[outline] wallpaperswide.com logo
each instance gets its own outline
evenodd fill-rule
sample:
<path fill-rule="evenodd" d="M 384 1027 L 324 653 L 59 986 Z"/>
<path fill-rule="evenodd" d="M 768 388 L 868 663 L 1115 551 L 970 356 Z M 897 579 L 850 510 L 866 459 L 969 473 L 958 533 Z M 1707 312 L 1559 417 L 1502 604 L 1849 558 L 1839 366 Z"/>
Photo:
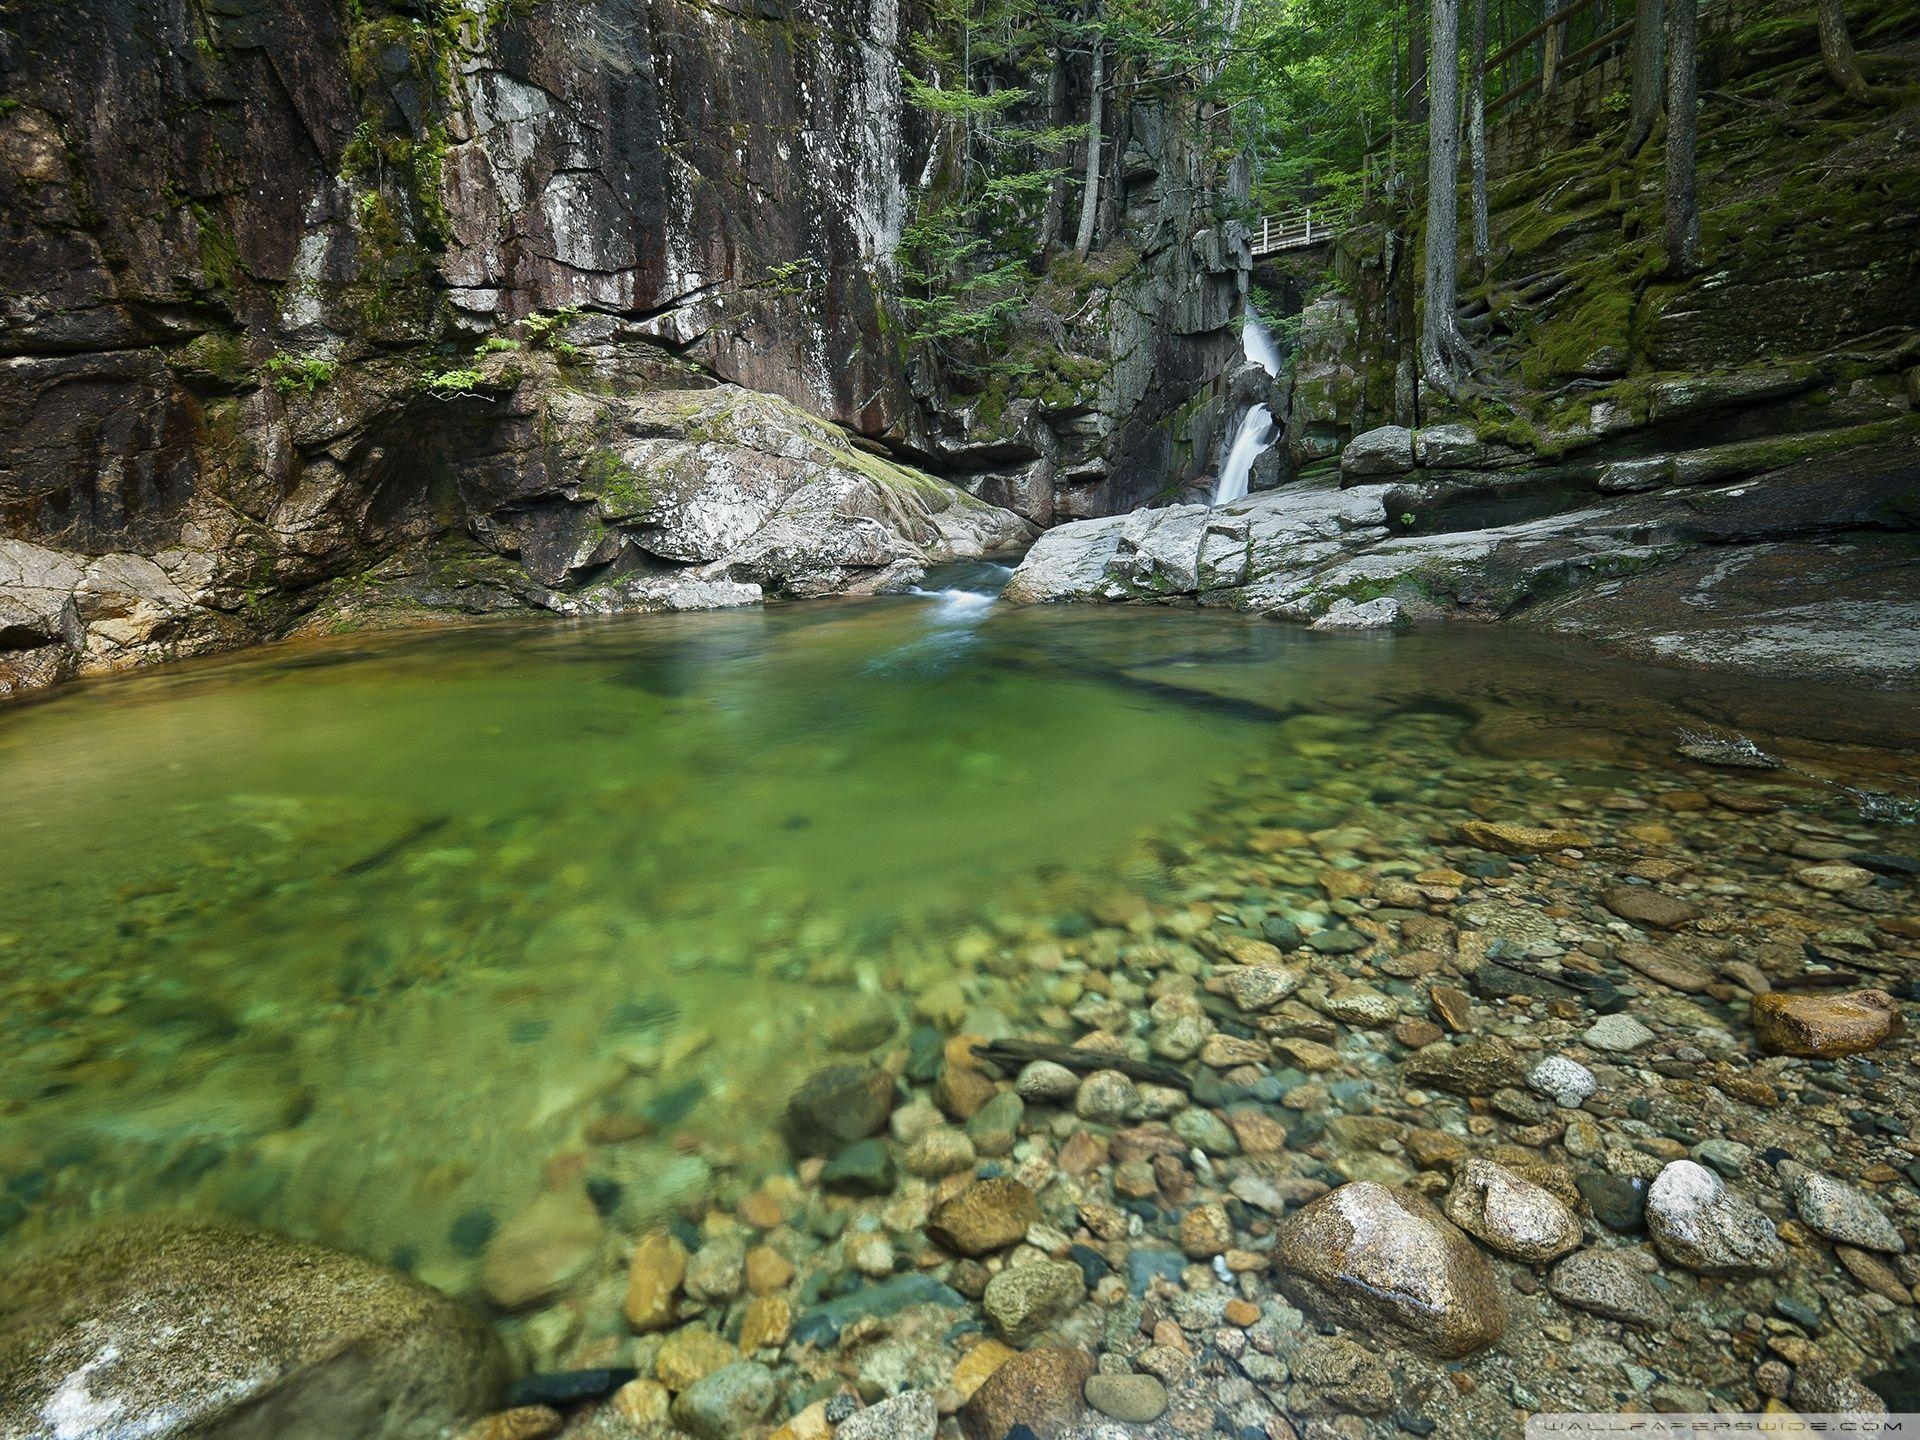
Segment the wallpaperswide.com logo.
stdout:
<path fill-rule="evenodd" d="M 1873 1414 L 1861 1412 L 1812 1414 L 1758 1413 L 1633 1414 L 1585 1412 L 1534 1415 L 1526 1421 L 1525 1440 L 1577 1440 L 1581 1437 L 1630 1436 L 1637 1440 L 1697 1440 L 1701 1437 L 1771 1437 L 1776 1440 L 1815 1436 L 1877 1437 L 1881 1440 L 1920 1440 L 1920 1417 L 1911 1412 Z"/>

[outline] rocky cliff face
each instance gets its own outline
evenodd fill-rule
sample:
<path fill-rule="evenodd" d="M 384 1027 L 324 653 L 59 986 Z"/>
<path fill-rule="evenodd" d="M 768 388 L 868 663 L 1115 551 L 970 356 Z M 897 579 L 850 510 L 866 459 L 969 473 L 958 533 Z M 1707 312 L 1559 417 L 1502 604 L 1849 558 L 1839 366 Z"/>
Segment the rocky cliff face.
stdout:
<path fill-rule="evenodd" d="M 789 401 L 790 442 L 866 462 L 846 437 L 823 442 L 816 416 L 1044 520 L 1064 493 L 1081 514 L 1140 495 L 1165 463 L 1206 464 L 1209 406 L 1245 260 L 1210 182 L 1176 206 L 1202 162 L 1154 138 L 1143 112 L 1125 149 L 1125 203 L 1154 218 L 1149 239 L 1112 266 L 1073 325 L 1092 361 L 1042 405 L 962 406 L 912 364 L 890 315 L 890 259 L 924 143 L 902 101 L 902 43 L 915 21 L 895 0 L 803 0 L 735 7 L 656 0 L 373 0 L 307 6 L 287 0 L 87 0 L 0 13 L 0 204 L 9 240 L 0 256 L 0 411 L 0 658 L 4 685 L 30 684 L 97 665 L 225 645 L 279 632 L 357 574 L 431 571 L 430 551 L 491 566 L 490 604 L 602 583 L 625 563 L 563 525 L 587 562 L 554 568 L 542 517 L 593 496 L 549 468 L 510 474 L 542 445 L 593 445 L 527 429 L 531 422 L 625 425 L 616 403 L 638 388 L 689 392 L 722 383 Z M 823 556 L 803 591 L 834 567 L 861 515 L 821 511 Z M 944 553 L 914 518 L 895 537 L 933 559 Z M 861 569 L 855 587 L 896 570 L 897 555 Z M 767 472 L 749 488 L 773 494 L 788 478 Z M 502 374 L 515 348 L 542 363 Z"/>
<path fill-rule="evenodd" d="M 1920 670 L 1911 640 L 1920 588 L 1920 158 L 1920 111 L 1908 89 L 1869 106 L 1847 102 L 1822 70 L 1813 8 L 1796 0 L 1756 0 L 1715 10 L 1705 43 L 1700 173 L 1704 264 L 1691 276 L 1669 275 L 1661 257 L 1661 147 L 1619 160 L 1617 107 L 1588 105 L 1567 124 L 1535 124 L 1543 150 L 1507 149 L 1510 171 L 1493 186 L 1492 251 L 1462 304 L 1484 366 L 1462 401 L 1413 390 L 1413 244 L 1380 220 L 1341 236 L 1332 286 L 1303 312 L 1293 353 L 1285 461 L 1310 482 L 1225 512 L 1173 510 L 1054 532 L 1034 551 L 1009 592 L 1024 599 L 1100 598 L 1233 605 L 1334 627 L 1450 617 L 1523 620 L 1617 644 L 1652 658 L 1911 683 Z M 1920 58 L 1920 7 L 1906 0 L 1877 14 L 1857 37 L 1882 69 Z"/>

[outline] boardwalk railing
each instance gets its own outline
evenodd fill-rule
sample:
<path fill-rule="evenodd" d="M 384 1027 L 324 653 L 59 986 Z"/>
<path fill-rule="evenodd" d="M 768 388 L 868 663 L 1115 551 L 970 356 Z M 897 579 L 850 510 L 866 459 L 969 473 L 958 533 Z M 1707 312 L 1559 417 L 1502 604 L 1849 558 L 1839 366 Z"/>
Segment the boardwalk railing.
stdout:
<path fill-rule="evenodd" d="M 1335 238 L 1344 215 L 1333 210 L 1307 208 L 1290 213 L 1263 217 L 1252 225 L 1249 237 L 1250 250 L 1255 259 L 1330 242 Z"/>

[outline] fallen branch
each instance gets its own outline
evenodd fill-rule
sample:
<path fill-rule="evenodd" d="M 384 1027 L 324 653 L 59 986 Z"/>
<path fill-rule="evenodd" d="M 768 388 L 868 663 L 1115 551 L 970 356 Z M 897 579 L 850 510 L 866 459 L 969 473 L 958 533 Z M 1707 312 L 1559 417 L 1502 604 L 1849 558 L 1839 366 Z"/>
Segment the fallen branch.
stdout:
<path fill-rule="evenodd" d="M 973 1046 L 972 1053 L 980 1059 L 1010 1068 L 1017 1068 L 1036 1061 L 1052 1062 L 1079 1073 L 1113 1070 L 1132 1079 L 1168 1086 L 1191 1092 L 1192 1078 L 1175 1067 L 1151 1061 L 1142 1061 L 1105 1051 L 1041 1042 L 1006 1039 Z"/>

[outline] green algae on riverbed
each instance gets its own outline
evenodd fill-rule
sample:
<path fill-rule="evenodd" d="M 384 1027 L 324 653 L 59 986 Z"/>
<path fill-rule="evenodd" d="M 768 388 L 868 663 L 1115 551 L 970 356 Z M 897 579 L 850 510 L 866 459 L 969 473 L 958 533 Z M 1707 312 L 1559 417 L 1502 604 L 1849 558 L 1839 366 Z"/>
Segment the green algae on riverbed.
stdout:
<path fill-rule="evenodd" d="M 80 1217 L 181 1209 L 252 1220 L 401 1264 L 455 1293 L 477 1294 L 488 1241 L 558 1173 L 579 1175 L 614 1228 L 629 1234 L 718 1195 L 726 1205 L 790 1163 L 774 1122 L 798 1082 L 822 1063 L 905 1048 L 912 1076 L 947 1030 L 1076 1037 L 1132 945 L 1149 971 L 1203 973 L 1190 942 L 1212 917 L 1251 936 L 1305 930 L 1334 978 L 1370 943 L 1369 907 L 1445 906 L 1447 885 L 1417 889 L 1439 833 L 1474 815 L 1546 823 L 1638 807 L 1651 827 L 1685 814 L 1654 802 L 1714 784 L 1815 829 L 1864 833 L 1837 782 L 1893 789 L 1913 784 L 1913 751 L 1818 740 L 1868 723 L 1862 708 L 1563 655 L 1501 635 L 1323 638 L 1214 614 L 1005 610 L 954 594 L 559 627 L 512 624 L 291 646 L 74 689 L 1 716 L 0 1043 L 13 1058 L 0 1085 L 0 1223 L 25 1240 Z M 1672 753 L 1680 725 L 1743 727 L 1795 767 L 1776 775 L 1705 771 Z M 1527 954 L 1554 949 L 1540 910 L 1483 905 L 1477 923 Z M 1718 809 L 1715 839 L 1776 868 L 1737 811 Z M 1334 1165 L 1399 1181 L 1412 1172 L 1390 1155 L 1341 1156 Z M 1309 1073 L 1333 1032 L 1283 1037 Z M 1663 880 L 1684 873 L 1623 852 L 1605 863 Z M 1690 843 L 1646 829 L 1643 848 L 1663 856 Z M 1410 987 L 1364 972 L 1411 1015 Z M 1328 870 L 1371 876 L 1349 896 Z"/>

